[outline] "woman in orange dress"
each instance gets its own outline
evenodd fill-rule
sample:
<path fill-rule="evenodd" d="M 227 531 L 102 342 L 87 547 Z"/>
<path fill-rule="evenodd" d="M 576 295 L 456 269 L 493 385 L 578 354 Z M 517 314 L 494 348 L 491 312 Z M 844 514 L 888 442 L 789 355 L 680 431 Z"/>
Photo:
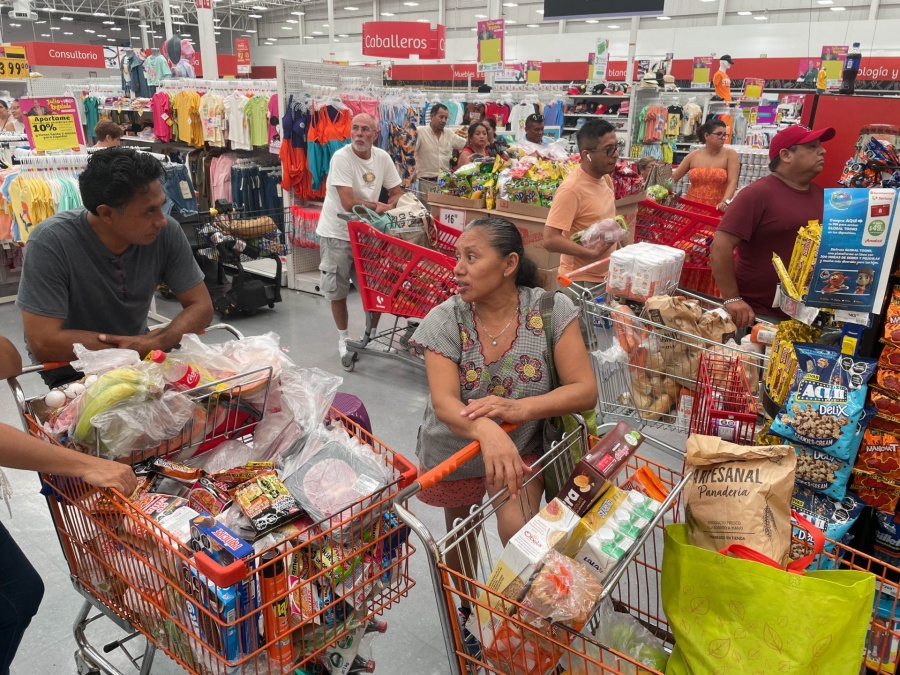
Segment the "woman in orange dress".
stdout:
<path fill-rule="evenodd" d="M 726 210 L 736 191 L 740 170 L 740 166 L 737 154 L 733 149 L 724 147 L 728 129 L 723 121 L 715 119 L 707 121 L 701 128 L 698 136 L 705 147 L 690 152 L 673 173 L 673 181 L 677 183 L 687 172 L 691 183 L 685 199 L 712 206 L 723 212 Z"/>

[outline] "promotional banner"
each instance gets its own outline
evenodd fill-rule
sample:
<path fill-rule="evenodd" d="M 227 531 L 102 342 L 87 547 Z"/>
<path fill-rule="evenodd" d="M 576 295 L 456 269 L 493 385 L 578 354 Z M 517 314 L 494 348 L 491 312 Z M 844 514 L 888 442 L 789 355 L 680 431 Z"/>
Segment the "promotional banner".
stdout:
<path fill-rule="evenodd" d="M 598 39 L 596 45 L 596 50 L 594 60 L 594 70 L 591 84 L 595 84 L 607 81 L 607 75 L 609 60 L 609 40 L 605 39 Z"/>
<path fill-rule="evenodd" d="M 494 83 L 524 84 L 526 76 L 525 71 L 525 64 L 521 63 L 514 63 L 509 62 L 502 64 L 502 69 L 495 72 Z"/>
<path fill-rule="evenodd" d="M 446 26 L 439 24 L 433 29 L 428 23 L 387 21 L 363 22 L 362 33 L 362 54 L 369 56 L 396 58 L 408 58 L 415 56 L 421 59 L 441 59 L 445 57 L 446 49 Z"/>
<path fill-rule="evenodd" d="M 636 79 L 639 83 L 643 79 L 644 75 L 650 70 L 650 63 L 651 63 L 649 59 L 643 59 L 636 61 Z"/>
<path fill-rule="evenodd" d="M 78 150 L 85 143 L 74 98 L 68 97 L 52 97 L 50 98 L 20 98 L 19 102 L 28 122 L 25 128 L 30 147 L 37 152 L 60 150 Z"/>
<path fill-rule="evenodd" d="M 765 80 L 758 78 L 745 78 L 744 82 L 742 98 L 746 99 L 755 100 L 761 99 L 765 84 Z"/>
<path fill-rule="evenodd" d="M 505 23 L 504 19 L 479 21 L 477 25 L 478 51 L 478 72 L 496 72 L 504 70 L 504 27 Z"/>
<path fill-rule="evenodd" d="M 825 198 L 822 237 L 806 304 L 813 307 L 828 307 L 860 313 L 870 313 L 880 310 L 890 274 L 890 267 L 897 242 L 898 228 L 893 222 L 897 192 L 892 189 L 837 188 L 825 190 Z"/>
<path fill-rule="evenodd" d="M 839 89 L 842 78 L 842 72 L 845 60 L 849 50 L 849 46 L 823 46 L 822 51 L 822 64 L 826 72 L 827 82 L 828 89 Z"/>
<path fill-rule="evenodd" d="M 195 0 L 196 9 L 212 9 L 212 0 Z"/>
<path fill-rule="evenodd" d="M 801 59 L 799 63 L 799 71 L 797 81 L 803 83 L 811 88 L 815 88 L 817 83 L 818 73 L 822 66 L 822 58 L 810 58 L 808 59 Z"/>
<path fill-rule="evenodd" d="M 709 88 L 710 86 L 713 63 L 713 56 L 698 56 L 693 58 L 693 72 L 691 86 L 693 88 Z"/>
<path fill-rule="evenodd" d="M 237 75 L 249 74 L 251 70 L 250 41 L 248 37 L 240 37 L 234 39 L 235 52 L 237 59 Z"/>
<path fill-rule="evenodd" d="M 542 61 L 527 61 L 526 68 L 526 84 L 540 84 L 541 78 L 541 73 Z"/>

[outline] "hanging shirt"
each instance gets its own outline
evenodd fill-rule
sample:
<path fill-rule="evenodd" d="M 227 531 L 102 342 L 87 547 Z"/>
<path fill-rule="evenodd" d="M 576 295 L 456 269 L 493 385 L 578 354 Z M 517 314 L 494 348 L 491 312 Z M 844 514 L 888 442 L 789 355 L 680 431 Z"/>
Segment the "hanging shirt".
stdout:
<path fill-rule="evenodd" d="M 96 138 L 94 131 L 94 128 L 99 120 L 99 100 L 95 97 L 91 96 L 84 99 L 85 118 L 88 134 L 90 138 Z"/>
<path fill-rule="evenodd" d="M 189 91 L 181 91 L 176 94 L 173 100 L 172 105 L 178 124 L 178 140 L 186 143 L 195 147 L 203 147 L 203 136 L 202 123 L 199 116 L 200 95 L 195 92 Z"/>
<path fill-rule="evenodd" d="M 683 107 L 676 105 L 668 106 L 665 136 L 668 139 L 672 139 L 677 138 L 680 133 L 681 127 L 681 123 L 684 112 Z"/>
<path fill-rule="evenodd" d="M 702 113 L 701 107 L 696 102 L 690 102 L 684 106 L 684 112 L 681 133 L 688 137 L 696 135 Z"/>
<path fill-rule="evenodd" d="M 544 118 L 546 126 L 563 126 L 563 111 L 561 102 L 555 101 L 544 106 Z"/>
<path fill-rule="evenodd" d="M 489 103 L 486 107 L 486 116 L 494 119 L 497 123 L 498 127 L 505 127 L 509 119 L 509 108 L 504 105 L 496 103 Z"/>
<path fill-rule="evenodd" d="M 225 116 L 227 125 L 227 136 L 232 150 L 251 150 L 249 121 L 244 111 L 244 107 L 249 99 L 239 93 L 233 93 L 224 99 Z"/>
<path fill-rule="evenodd" d="M 256 95 L 249 99 L 245 105 L 244 110 L 248 119 L 250 134 L 250 142 L 252 146 L 264 146 L 268 145 L 269 100 L 266 96 Z"/>
<path fill-rule="evenodd" d="M 208 93 L 200 98 L 199 109 L 199 116 L 201 120 L 204 141 L 214 147 L 225 147 L 224 127 L 225 123 L 225 111 L 222 97 L 212 93 Z"/>
<path fill-rule="evenodd" d="M 155 53 L 145 59 L 144 64 L 144 71 L 148 86 L 159 86 L 161 79 L 171 78 L 171 71 L 165 58 L 160 53 Z"/>
<path fill-rule="evenodd" d="M 525 122 L 527 117 L 535 113 L 534 105 L 523 101 L 512 108 L 509 120 L 510 130 L 516 133 L 516 139 L 521 140 L 525 135 Z"/>
<path fill-rule="evenodd" d="M 269 98 L 268 109 L 268 141 L 270 143 L 281 138 L 278 129 L 279 119 L 279 106 L 278 95 L 274 94 Z"/>

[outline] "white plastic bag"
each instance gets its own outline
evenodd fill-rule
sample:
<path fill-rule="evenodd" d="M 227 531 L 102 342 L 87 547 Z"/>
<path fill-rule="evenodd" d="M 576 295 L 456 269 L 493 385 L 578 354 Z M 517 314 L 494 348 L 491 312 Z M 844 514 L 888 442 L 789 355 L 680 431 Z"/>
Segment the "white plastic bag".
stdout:
<path fill-rule="evenodd" d="M 196 404 L 181 392 L 167 390 L 159 400 L 151 399 L 138 402 L 128 402 L 111 408 L 93 417 L 91 423 L 99 437 L 101 442 L 101 453 L 105 457 L 114 459 L 159 446 L 162 443 L 178 436 L 193 417 Z"/>
<path fill-rule="evenodd" d="M 664 673 L 669 656 L 662 641 L 650 633 L 639 621 L 629 614 L 614 611 L 611 600 L 607 598 L 601 605 L 598 611 L 598 626 L 594 637 L 603 645 L 628 656 L 637 662 Z M 631 666 L 623 671 L 623 675 L 638 674 L 638 668 Z M 616 658 L 609 654 L 604 654 L 604 664 L 610 658 Z M 627 662 L 621 662 L 622 666 L 628 666 Z"/>
<path fill-rule="evenodd" d="M 128 349 L 117 349 L 89 350 L 80 343 L 74 343 L 73 350 L 77 359 L 71 363 L 72 368 L 87 375 L 99 375 L 114 369 L 134 365 L 141 361 L 139 352 Z"/>
<path fill-rule="evenodd" d="M 628 231 L 621 226 L 615 219 L 609 218 L 594 222 L 582 234 L 580 240 L 581 245 L 590 248 L 594 248 L 603 244 L 608 245 L 619 242 L 628 235 Z"/>
<path fill-rule="evenodd" d="M 283 370 L 277 385 L 272 389 L 267 406 L 269 412 L 287 411 L 291 413 L 304 434 L 323 424 L 333 402 L 335 394 L 343 382 L 342 378 L 317 368 L 300 368 L 293 366 Z"/>

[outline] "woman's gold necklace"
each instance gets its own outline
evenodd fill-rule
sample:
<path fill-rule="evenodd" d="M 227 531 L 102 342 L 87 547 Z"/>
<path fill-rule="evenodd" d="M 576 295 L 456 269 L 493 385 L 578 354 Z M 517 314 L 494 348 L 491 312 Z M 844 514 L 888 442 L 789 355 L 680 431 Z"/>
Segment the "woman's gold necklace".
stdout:
<path fill-rule="evenodd" d="M 476 318 L 492 341 L 492 346 L 498 346 L 498 340 L 509 327 L 512 321 L 519 313 L 519 307 L 518 305 L 515 313 L 500 332 L 495 336 L 490 333 L 483 321 L 478 315 L 474 303 L 473 304 L 473 308 Z"/>

